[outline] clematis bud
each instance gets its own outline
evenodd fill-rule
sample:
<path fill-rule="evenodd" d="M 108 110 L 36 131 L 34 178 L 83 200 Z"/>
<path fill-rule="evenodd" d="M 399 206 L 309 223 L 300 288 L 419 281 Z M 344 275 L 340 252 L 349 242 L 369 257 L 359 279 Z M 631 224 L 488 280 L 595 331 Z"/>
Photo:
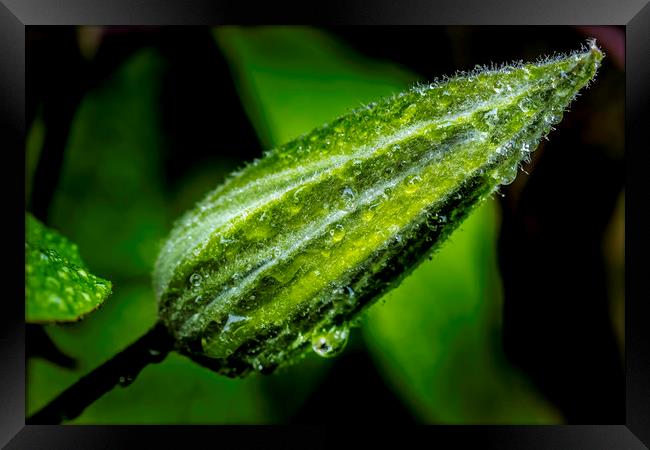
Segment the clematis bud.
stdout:
<path fill-rule="evenodd" d="M 350 326 L 360 314 L 436 249 L 479 203 L 495 192 L 499 185 L 514 181 L 518 168 L 561 117 L 576 95 L 594 76 L 603 56 L 592 41 L 582 51 L 533 63 L 507 65 L 497 69 L 481 69 L 410 90 L 355 111 L 271 151 L 233 175 L 184 215 L 175 225 L 158 258 L 153 279 L 161 319 L 176 340 L 179 351 L 227 376 L 241 376 L 253 371 L 269 373 L 313 350 L 321 356 L 334 356 L 345 346 Z"/>

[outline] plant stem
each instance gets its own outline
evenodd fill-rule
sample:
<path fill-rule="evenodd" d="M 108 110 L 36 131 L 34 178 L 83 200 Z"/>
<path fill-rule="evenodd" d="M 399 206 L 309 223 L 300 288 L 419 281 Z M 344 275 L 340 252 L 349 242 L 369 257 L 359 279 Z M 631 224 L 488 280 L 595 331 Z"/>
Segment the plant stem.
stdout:
<path fill-rule="evenodd" d="M 128 347 L 100 366 L 81 378 L 47 405 L 26 420 L 26 424 L 59 424 L 65 420 L 71 420 L 77 417 L 91 404 L 118 384 L 125 386 L 131 383 L 144 367 L 150 364 L 161 362 L 173 348 L 174 340 L 160 321 L 153 328 Z"/>

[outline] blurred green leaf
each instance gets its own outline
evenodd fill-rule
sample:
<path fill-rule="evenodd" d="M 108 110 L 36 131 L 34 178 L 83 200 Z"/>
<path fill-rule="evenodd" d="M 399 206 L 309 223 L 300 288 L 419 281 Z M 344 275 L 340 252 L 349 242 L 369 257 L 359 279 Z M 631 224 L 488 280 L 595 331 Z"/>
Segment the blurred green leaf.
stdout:
<path fill-rule="evenodd" d="M 396 93 L 415 81 L 415 76 L 389 62 L 384 62 L 364 57 L 322 31 L 304 27 L 257 27 L 253 28 L 219 27 L 214 29 L 214 34 L 220 47 L 224 52 L 235 75 L 235 81 L 245 107 L 265 147 L 269 148 L 288 141 L 343 114 L 377 99 Z"/>
<path fill-rule="evenodd" d="M 168 220 L 163 191 L 163 174 L 161 156 L 165 149 L 160 116 L 160 97 L 164 60 L 152 50 L 144 49 L 130 57 L 122 67 L 85 96 L 73 119 L 68 144 L 65 150 L 61 179 L 53 200 L 50 216 L 51 223 L 78 243 L 89 266 L 116 281 L 138 277 L 149 277 L 160 239 L 167 233 Z"/>
<path fill-rule="evenodd" d="M 25 213 L 26 241 L 25 245 L 26 269 L 25 291 L 26 307 L 26 322 L 31 323 L 64 322 L 75 321 L 98 308 L 111 293 L 111 283 L 88 272 L 79 254 L 78 247 L 60 234 L 44 225 L 29 213 Z"/>
<path fill-rule="evenodd" d="M 466 220 L 436 255 L 416 269 L 399 287 L 384 298 L 385 303 L 371 310 L 364 329 L 373 356 L 386 379 L 398 389 L 423 422 L 459 424 L 533 424 L 562 422 L 561 417 L 529 384 L 525 377 L 510 366 L 504 356 L 500 339 L 501 290 L 496 259 L 495 243 L 497 234 L 495 201 L 488 201 Z"/>

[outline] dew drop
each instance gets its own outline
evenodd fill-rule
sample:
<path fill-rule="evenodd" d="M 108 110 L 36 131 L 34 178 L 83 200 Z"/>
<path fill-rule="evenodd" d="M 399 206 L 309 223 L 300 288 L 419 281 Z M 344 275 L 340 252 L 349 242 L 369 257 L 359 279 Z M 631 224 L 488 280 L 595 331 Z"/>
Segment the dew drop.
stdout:
<path fill-rule="evenodd" d="M 401 121 L 404 123 L 408 121 L 412 118 L 415 113 L 417 108 L 415 103 L 414 103 L 405 108 L 402 114 Z"/>
<path fill-rule="evenodd" d="M 349 329 L 346 327 L 341 327 L 339 328 L 333 328 L 328 331 L 324 332 L 315 333 L 312 339 L 312 349 L 319 356 L 327 358 L 333 357 L 341 353 L 347 343 L 349 335 Z"/>
<path fill-rule="evenodd" d="M 514 165 L 506 167 L 497 173 L 495 174 L 500 184 L 504 185 L 508 185 L 512 183 L 515 179 L 518 171 L 518 167 L 515 163 Z"/>
<path fill-rule="evenodd" d="M 346 201 L 352 201 L 356 196 L 355 192 L 349 187 L 345 187 L 343 191 L 342 196 Z"/>
<path fill-rule="evenodd" d="M 412 194 L 417 191 L 418 188 L 422 180 L 422 178 L 421 177 L 417 175 L 413 175 L 406 178 L 406 184 L 404 189 L 406 193 L 411 194 Z"/>
<path fill-rule="evenodd" d="M 190 276 L 189 280 L 191 285 L 195 287 L 199 287 L 201 283 L 202 279 L 202 276 L 198 273 L 194 273 Z"/>
<path fill-rule="evenodd" d="M 332 242 L 336 243 L 341 241 L 345 235 L 345 230 L 343 225 L 341 224 L 337 224 L 334 228 L 329 231 L 330 235 L 332 239 Z"/>
<path fill-rule="evenodd" d="M 484 112 L 483 118 L 488 127 L 493 128 L 498 122 L 498 113 L 496 109 L 493 109 L 489 111 L 485 113 Z"/>
<path fill-rule="evenodd" d="M 528 98 L 522 98 L 518 103 L 518 107 L 519 107 L 521 111 L 525 113 L 530 111 L 532 108 L 532 103 L 530 99 Z"/>
<path fill-rule="evenodd" d="M 128 375 L 124 376 L 120 376 L 118 380 L 120 386 L 125 387 L 131 384 L 133 381 L 134 380 L 132 376 Z"/>
<path fill-rule="evenodd" d="M 220 235 L 220 243 L 223 244 L 228 244 L 234 242 L 234 239 L 229 239 L 222 235 L 221 237 Z"/>
<path fill-rule="evenodd" d="M 396 234 L 400 229 L 399 225 L 393 224 L 388 227 L 388 231 L 392 234 Z"/>
<path fill-rule="evenodd" d="M 553 112 L 552 112 L 550 113 L 549 113 L 544 116 L 544 120 L 546 124 L 551 125 L 556 124 L 560 122 L 562 118 L 562 114 Z"/>

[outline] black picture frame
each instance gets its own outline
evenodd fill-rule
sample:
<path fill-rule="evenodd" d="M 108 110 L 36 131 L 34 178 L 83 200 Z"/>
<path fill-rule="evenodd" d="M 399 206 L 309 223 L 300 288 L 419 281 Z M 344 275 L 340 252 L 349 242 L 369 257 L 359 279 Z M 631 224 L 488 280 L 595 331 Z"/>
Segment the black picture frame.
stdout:
<path fill-rule="evenodd" d="M 548 426 L 446 426 L 420 427 L 399 435 L 402 441 L 422 440 L 433 446 L 442 442 L 491 448 L 641 449 L 650 447 L 650 339 L 647 323 L 649 309 L 642 278 L 647 244 L 643 244 L 644 231 L 650 228 L 644 209 L 650 198 L 643 182 L 648 153 L 642 137 L 649 123 L 650 81 L 650 6 L 646 0 L 574 0 L 485 2 L 474 0 L 461 3 L 452 1 L 377 2 L 349 1 L 295 7 L 289 12 L 273 2 L 253 7 L 248 2 L 148 0 L 133 1 L 65 0 L 0 0 L 0 116 L 4 172 L 16 177 L 2 177 L 6 205 L 3 209 L 5 222 L 15 226 L 16 237 L 5 235 L 6 286 L 2 306 L 0 336 L 1 367 L 0 372 L 0 443 L 8 448 L 127 448 L 143 445 L 165 448 L 202 442 L 217 444 L 229 439 L 245 448 L 258 448 L 276 443 L 285 448 L 340 444 L 340 433 L 353 430 L 311 427 L 263 427 L 67 426 L 25 426 L 25 373 L 23 288 L 20 281 L 24 254 L 18 237 L 24 230 L 22 193 L 16 194 L 16 186 L 24 187 L 22 175 L 25 128 L 25 27 L 31 25 L 205 25 L 253 23 L 376 24 L 496 25 L 521 24 L 624 25 L 626 30 L 626 159 L 627 167 L 625 221 L 626 249 L 626 420 L 624 424 Z M 365 446 L 372 440 L 382 439 L 391 429 L 358 429 Z M 353 444 L 355 438 L 346 438 L 346 443 Z"/>

